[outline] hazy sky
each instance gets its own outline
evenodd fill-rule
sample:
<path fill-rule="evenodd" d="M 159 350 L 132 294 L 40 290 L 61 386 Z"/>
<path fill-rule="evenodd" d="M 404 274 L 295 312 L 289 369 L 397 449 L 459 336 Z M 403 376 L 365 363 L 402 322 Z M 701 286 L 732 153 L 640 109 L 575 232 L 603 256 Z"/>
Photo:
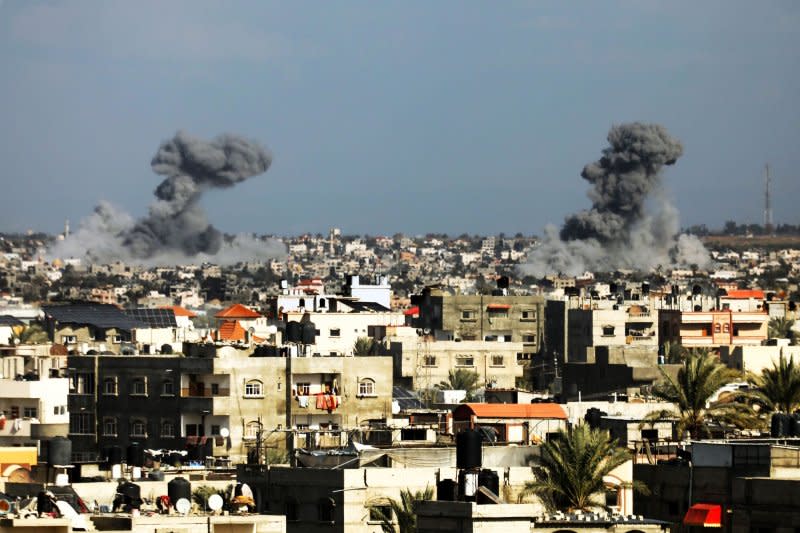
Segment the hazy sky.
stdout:
<path fill-rule="evenodd" d="M 566 215 L 589 206 L 586 183 L 578 176 L 584 164 L 598 159 L 611 124 L 636 120 L 661 123 L 684 144 L 684 156 L 667 171 L 666 183 L 686 225 L 701 223 L 720 228 L 724 221 L 762 222 L 764 163 L 772 164 L 775 222 L 800 223 L 800 3 L 793 1 L 615 2 L 325 1 L 46 1 L 0 0 L 0 161 L 0 231 L 60 231 L 67 217 L 74 226 L 104 199 L 137 217 L 144 215 L 160 180 L 148 166 L 160 142 L 181 129 L 204 138 L 231 131 L 259 141 L 271 149 L 275 160 L 267 173 L 229 189 L 211 192 L 202 199 L 212 223 L 223 231 L 292 234 L 340 227 L 344 233 L 540 233 L 545 223 L 561 224 Z"/>

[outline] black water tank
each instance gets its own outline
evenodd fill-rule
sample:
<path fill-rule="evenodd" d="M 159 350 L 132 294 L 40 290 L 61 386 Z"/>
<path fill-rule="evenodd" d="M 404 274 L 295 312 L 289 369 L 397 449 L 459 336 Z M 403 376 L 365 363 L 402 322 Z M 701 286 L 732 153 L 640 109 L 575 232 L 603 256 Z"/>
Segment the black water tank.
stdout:
<path fill-rule="evenodd" d="M 307 345 L 311 345 L 315 344 L 316 332 L 316 327 L 314 323 L 309 321 L 302 324 L 302 343 Z"/>
<path fill-rule="evenodd" d="M 106 451 L 107 462 L 110 464 L 118 464 L 122 463 L 122 448 L 119 446 L 109 446 Z"/>
<path fill-rule="evenodd" d="M 496 471 L 489 469 L 482 469 L 479 474 L 478 481 L 479 487 L 485 487 L 499 497 L 499 477 Z M 495 503 L 479 492 L 478 491 L 476 500 L 478 504 L 484 504 Z"/>
<path fill-rule="evenodd" d="M 792 418 L 791 416 L 783 413 L 773 413 L 771 420 L 771 429 L 770 434 L 772 438 L 778 438 L 790 436 L 791 432 Z"/>
<path fill-rule="evenodd" d="M 590 428 L 595 429 L 599 428 L 601 421 L 602 417 L 607 416 L 607 413 L 597 408 L 593 407 L 588 409 L 584 417 L 584 419 L 588 424 Z"/>
<path fill-rule="evenodd" d="M 286 335 L 285 342 L 289 342 L 298 343 L 302 341 L 302 326 L 300 322 L 294 321 L 289 321 L 286 325 Z"/>
<path fill-rule="evenodd" d="M 437 501 L 458 501 L 458 483 L 452 479 L 442 479 L 437 482 Z"/>
<path fill-rule="evenodd" d="M 479 431 L 472 429 L 466 429 L 457 434 L 456 439 L 456 467 L 460 469 L 467 469 L 478 468 L 482 466 L 482 456 L 481 435 Z"/>
<path fill-rule="evenodd" d="M 132 442 L 127 446 L 126 461 L 129 466 L 135 466 L 140 467 L 144 466 L 144 448 L 140 443 L 136 442 Z"/>
<path fill-rule="evenodd" d="M 48 444 L 48 465 L 71 465 L 72 443 L 68 438 L 59 436 L 51 439 Z"/>
<path fill-rule="evenodd" d="M 171 466 L 176 467 L 180 465 L 184 462 L 182 453 L 177 452 L 173 452 L 165 456 L 165 463 Z"/>
<path fill-rule="evenodd" d="M 800 412 L 796 412 L 792 417 L 790 428 L 791 436 L 796 437 L 800 437 Z"/>
<path fill-rule="evenodd" d="M 123 482 L 117 488 L 117 492 L 123 496 L 123 503 L 131 508 L 139 508 L 141 505 L 141 489 L 139 485 L 129 482 Z"/>
<path fill-rule="evenodd" d="M 176 477 L 168 483 L 168 495 L 173 507 L 180 498 L 186 498 L 191 504 L 191 483 L 183 477 Z"/>

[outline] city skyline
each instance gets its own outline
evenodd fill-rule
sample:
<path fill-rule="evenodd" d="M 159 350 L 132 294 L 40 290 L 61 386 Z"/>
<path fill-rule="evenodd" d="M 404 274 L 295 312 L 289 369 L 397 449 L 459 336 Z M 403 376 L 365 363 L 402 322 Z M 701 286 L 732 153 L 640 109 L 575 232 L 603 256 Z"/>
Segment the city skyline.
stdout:
<path fill-rule="evenodd" d="M 107 201 L 135 217 L 144 217 L 160 179 L 148 166 L 160 143 L 181 129 L 204 138 L 233 132 L 263 144 L 275 154 L 270 170 L 234 188 L 209 193 L 202 201 L 210 222 L 223 232 L 289 235 L 324 232 L 337 226 L 346 234 L 542 234 L 545 224 L 560 226 L 569 215 L 591 206 L 580 169 L 599 157 L 611 125 L 637 120 L 662 124 L 685 146 L 684 155 L 665 172 L 664 187 L 680 212 L 680 225 L 763 222 L 763 164 L 771 163 L 774 223 L 798 224 L 791 200 L 800 194 L 800 180 L 795 179 L 800 118 L 793 99 L 800 84 L 796 39 L 800 9 L 788 1 L 764 5 L 742 3 L 652 4 L 624 1 L 573 9 L 556 3 L 508 4 L 501 9 L 470 3 L 382 5 L 351 2 L 330 6 L 241 2 L 229 6 L 202 3 L 7 2 L 0 3 L 0 56 L 8 75 L 0 115 L 5 125 L 0 150 L 4 163 L 0 224 L 4 231 L 60 231 L 66 218 L 75 229 L 100 201 Z"/>

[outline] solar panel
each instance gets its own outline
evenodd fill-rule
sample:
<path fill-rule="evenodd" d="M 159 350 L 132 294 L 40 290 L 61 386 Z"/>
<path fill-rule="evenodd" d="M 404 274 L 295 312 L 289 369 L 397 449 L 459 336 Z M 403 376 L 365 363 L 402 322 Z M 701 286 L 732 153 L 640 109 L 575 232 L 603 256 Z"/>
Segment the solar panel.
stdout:
<path fill-rule="evenodd" d="M 127 314 L 140 321 L 145 322 L 152 328 L 166 328 L 177 327 L 174 311 L 171 309 L 138 308 L 138 309 L 127 310 Z"/>
<path fill-rule="evenodd" d="M 60 323 L 89 325 L 104 329 L 113 328 L 128 330 L 144 328 L 148 327 L 146 323 L 126 314 L 116 306 L 110 304 L 88 303 L 73 303 L 65 305 L 42 306 L 45 314 Z"/>

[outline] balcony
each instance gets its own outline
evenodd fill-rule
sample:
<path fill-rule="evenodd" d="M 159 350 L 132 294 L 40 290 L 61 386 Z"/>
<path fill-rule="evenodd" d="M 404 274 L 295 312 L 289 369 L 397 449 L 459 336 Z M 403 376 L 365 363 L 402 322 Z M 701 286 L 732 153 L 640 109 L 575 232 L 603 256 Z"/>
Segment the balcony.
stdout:
<path fill-rule="evenodd" d="M 6 419 L 0 423 L 3 426 L 0 430 L 0 438 L 30 438 L 32 433 L 31 428 L 38 424 L 32 422 L 32 420 L 28 418 L 18 418 L 16 419 Z"/>
<path fill-rule="evenodd" d="M 226 388 L 222 388 L 218 389 L 217 393 L 213 395 L 211 387 L 195 387 L 191 386 L 187 388 L 181 388 L 181 398 L 210 398 L 222 396 L 227 398 L 230 394 L 230 389 Z"/>

